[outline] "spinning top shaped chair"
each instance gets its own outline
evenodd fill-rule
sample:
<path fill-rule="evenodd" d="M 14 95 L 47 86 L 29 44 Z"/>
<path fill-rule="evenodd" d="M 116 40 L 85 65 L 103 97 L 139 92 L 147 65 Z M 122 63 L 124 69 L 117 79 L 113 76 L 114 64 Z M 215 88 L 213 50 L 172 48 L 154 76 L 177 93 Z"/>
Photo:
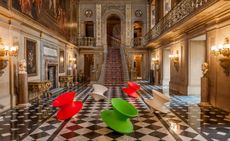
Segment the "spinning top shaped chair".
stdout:
<path fill-rule="evenodd" d="M 137 84 L 133 82 L 128 82 L 128 86 L 129 87 L 125 88 L 122 89 L 124 93 L 126 93 L 128 96 L 136 98 L 138 97 L 138 94 L 135 92 L 140 89 L 140 86 Z"/>
<path fill-rule="evenodd" d="M 101 117 L 104 122 L 111 128 L 115 131 L 120 133 L 124 133 L 125 134 L 133 132 L 133 125 L 129 118 L 133 118 L 137 116 L 138 116 L 138 112 L 136 108 L 132 105 L 126 101 L 120 98 L 113 98 L 111 102 L 112 102 L 112 104 L 113 110 L 106 110 L 101 112 Z"/>
<path fill-rule="evenodd" d="M 97 84 L 93 84 L 92 87 L 93 85 L 94 90 L 91 94 L 92 97 L 97 101 L 103 100 L 108 98 L 105 96 L 104 97 L 104 93 L 109 90 L 108 89 L 108 88 L 105 87 L 105 86 Z"/>
<path fill-rule="evenodd" d="M 75 94 L 75 92 L 68 92 L 66 93 L 65 93 L 61 95 L 54 100 L 52 104 L 55 107 L 59 107 L 60 109 L 57 113 L 57 119 L 62 120 L 68 119 L 75 115 L 77 113 L 82 109 L 83 105 L 84 104 L 80 101 L 73 101 Z"/>
<path fill-rule="evenodd" d="M 146 104 L 148 104 L 150 107 L 151 108 L 154 110 L 156 110 L 162 113 L 167 113 L 171 111 L 164 105 L 169 102 L 170 102 L 170 97 L 166 95 L 165 95 L 162 93 L 155 90 L 152 90 L 153 99 L 146 99 L 144 100 Z"/>

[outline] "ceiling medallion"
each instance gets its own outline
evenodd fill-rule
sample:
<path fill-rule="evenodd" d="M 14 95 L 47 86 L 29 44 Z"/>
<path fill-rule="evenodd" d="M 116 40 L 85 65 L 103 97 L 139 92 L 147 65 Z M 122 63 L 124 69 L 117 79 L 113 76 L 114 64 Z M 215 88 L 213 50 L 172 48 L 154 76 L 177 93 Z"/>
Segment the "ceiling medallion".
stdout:
<path fill-rule="evenodd" d="M 88 8 L 85 12 L 85 16 L 87 17 L 91 17 L 93 15 L 93 11 L 89 9 Z"/>
<path fill-rule="evenodd" d="M 140 10 L 136 10 L 135 13 L 136 17 L 141 17 L 143 14 L 144 13 Z"/>

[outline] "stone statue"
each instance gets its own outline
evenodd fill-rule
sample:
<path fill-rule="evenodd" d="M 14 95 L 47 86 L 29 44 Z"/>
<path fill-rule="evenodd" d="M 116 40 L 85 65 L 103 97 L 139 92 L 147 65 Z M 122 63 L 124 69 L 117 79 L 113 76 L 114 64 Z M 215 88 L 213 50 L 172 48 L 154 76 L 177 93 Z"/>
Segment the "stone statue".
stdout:
<path fill-rule="evenodd" d="M 27 73 L 26 70 L 26 61 L 27 60 L 23 59 L 19 61 L 19 74 L 23 74 Z"/>
<path fill-rule="evenodd" d="M 208 71 L 209 71 L 208 68 L 208 63 L 206 62 L 205 61 L 202 65 L 202 67 L 203 77 L 207 77 Z"/>

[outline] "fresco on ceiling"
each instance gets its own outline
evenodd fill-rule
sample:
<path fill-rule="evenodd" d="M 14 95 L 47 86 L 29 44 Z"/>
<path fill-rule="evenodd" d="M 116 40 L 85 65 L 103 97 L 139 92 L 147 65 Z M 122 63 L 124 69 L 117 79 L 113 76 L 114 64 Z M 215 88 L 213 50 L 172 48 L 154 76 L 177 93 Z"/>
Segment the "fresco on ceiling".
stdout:
<path fill-rule="evenodd" d="M 12 6 L 15 10 L 20 12 L 32 18 L 38 22 L 44 25 L 49 28 L 53 29 L 54 31 L 58 31 L 62 34 L 66 36 L 67 36 L 69 32 L 68 30 L 68 26 L 67 26 L 70 19 L 70 17 L 72 13 L 69 12 L 71 11 L 70 8 L 71 4 L 70 3 L 76 1 L 74 0 L 27 0 L 12 0 Z"/>

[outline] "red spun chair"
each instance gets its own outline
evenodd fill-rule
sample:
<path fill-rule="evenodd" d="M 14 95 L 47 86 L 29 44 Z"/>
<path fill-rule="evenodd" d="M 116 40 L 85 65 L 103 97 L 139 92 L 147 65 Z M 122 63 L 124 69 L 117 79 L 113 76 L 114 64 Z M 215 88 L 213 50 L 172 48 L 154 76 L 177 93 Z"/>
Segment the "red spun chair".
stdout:
<path fill-rule="evenodd" d="M 138 94 L 135 92 L 138 91 L 140 88 L 141 87 L 137 84 L 133 82 L 128 82 L 128 86 L 129 87 L 125 88 L 122 89 L 124 93 L 126 93 L 128 96 L 136 98 L 138 97 Z"/>
<path fill-rule="evenodd" d="M 55 107 L 59 107 L 60 109 L 57 113 L 57 119 L 59 120 L 63 120 L 68 119 L 75 115 L 76 114 L 82 109 L 83 105 L 84 104 L 80 101 L 73 101 L 75 94 L 75 92 L 69 92 L 65 93 L 59 96 L 53 101 L 52 105 Z"/>

